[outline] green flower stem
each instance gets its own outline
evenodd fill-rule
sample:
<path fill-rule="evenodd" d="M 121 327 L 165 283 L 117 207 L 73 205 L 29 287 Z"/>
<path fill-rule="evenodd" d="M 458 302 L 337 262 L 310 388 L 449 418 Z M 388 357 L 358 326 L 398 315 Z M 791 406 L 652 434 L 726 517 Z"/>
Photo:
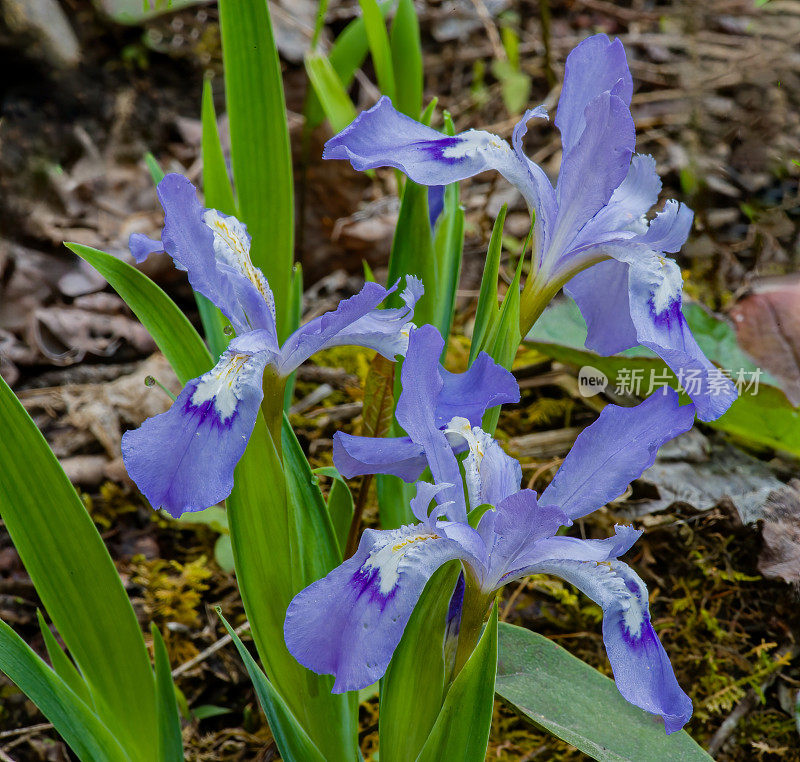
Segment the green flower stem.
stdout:
<path fill-rule="evenodd" d="M 536 274 L 526 280 L 520 299 L 520 333 L 521 339 L 523 341 L 545 309 L 561 288 L 562 283 L 550 284 Z"/>
<path fill-rule="evenodd" d="M 263 417 L 279 456 L 282 455 L 281 431 L 283 419 L 284 403 L 284 395 L 286 383 L 286 379 L 275 373 L 269 366 L 263 376 L 263 388 L 264 396 L 261 407 Z"/>
<path fill-rule="evenodd" d="M 556 269 L 555 273 L 540 268 L 532 271 L 525 283 L 520 300 L 520 333 L 523 341 L 544 310 L 561 289 L 565 285 L 576 275 L 586 269 L 610 258 L 607 254 L 598 253 L 590 258 L 581 259 L 573 266 L 560 272 Z M 537 261 L 534 255 L 531 260 Z"/>
<path fill-rule="evenodd" d="M 465 573 L 465 583 L 464 597 L 453 672 L 451 676 L 451 682 L 454 680 L 471 655 L 480 639 L 484 624 L 487 620 L 496 595 L 495 593 L 487 594 L 481 591 L 478 581 L 468 569 Z"/>

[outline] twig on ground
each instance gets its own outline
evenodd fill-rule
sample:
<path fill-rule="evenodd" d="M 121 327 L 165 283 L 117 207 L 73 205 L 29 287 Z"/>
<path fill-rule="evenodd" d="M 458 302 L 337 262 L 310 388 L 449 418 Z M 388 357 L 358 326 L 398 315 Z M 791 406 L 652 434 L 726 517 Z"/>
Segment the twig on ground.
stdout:
<path fill-rule="evenodd" d="M 175 678 L 183 674 L 225 646 L 232 642 L 232 638 L 228 633 L 221 638 L 213 643 L 197 655 L 188 661 L 172 670 L 172 677 Z M 234 630 L 236 635 L 240 635 L 244 632 L 250 629 L 250 623 L 248 620 Z"/>
<path fill-rule="evenodd" d="M 492 48 L 493 56 L 496 60 L 504 60 L 507 56 L 494 21 L 483 0 L 472 0 L 472 3 L 486 31 L 488 39 Z"/>
<path fill-rule="evenodd" d="M 526 587 L 528 582 L 528 578 L 523 578 L 519 583 L 507 601 L 500 616 L 500 621 L 505 621 L 512 610 L 513 606 L 519 596 Z"/>
<path fill-rule="evenodd" d="M 22 734 L 34 733 L 51 729 L 54 727 L 51 723 L 40 723 L 35 725 L 19 728 L 7 730 L 0 732 L 0 739 L 3 739 L 13 737 Z"/>
<path fill-rule="evenodd" d="M 313 391 L 290 407 L 289 414 L 298 414 L 310 409 L 321 402 L 332 394 L 334 390 L 333 387 L 326 383 L 323 383 Z"/>

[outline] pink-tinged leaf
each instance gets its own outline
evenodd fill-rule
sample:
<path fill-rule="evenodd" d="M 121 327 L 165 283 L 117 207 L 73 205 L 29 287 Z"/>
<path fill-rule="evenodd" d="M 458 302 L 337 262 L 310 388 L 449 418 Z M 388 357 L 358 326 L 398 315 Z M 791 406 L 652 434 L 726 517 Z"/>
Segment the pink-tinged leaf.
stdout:
<path fill-rule="evenodd" d="M 776 278 L 764 279 L 755 286 L 750 294 L 737 303 L 731 311 L 740 345 L 767 371 L 780 380 L 783 391 L 794 406 L 800 406 L 800 311 L 798 307 L 800 300 L 800 277 L 793 275 Z"/>

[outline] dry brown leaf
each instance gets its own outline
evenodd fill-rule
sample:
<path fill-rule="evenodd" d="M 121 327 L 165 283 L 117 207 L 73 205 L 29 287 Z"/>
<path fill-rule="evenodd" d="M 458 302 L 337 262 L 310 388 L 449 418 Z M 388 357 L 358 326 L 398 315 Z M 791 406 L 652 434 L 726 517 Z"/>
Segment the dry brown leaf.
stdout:
<path fill-rule="evenodd" d="M 52 363 L 58 365 L 67 365 L 79 362 L 89 355 L 105 357 L 114 354 L 123 341 L 133 346 L 138 353 L 152 351 L 155 346 L 146 329 L 136 320 L 122 314 L 109 314 L 105 304 L 97 311 L 73 306 L 58 306 L 36 309 L 30 317 L 28 329 L 29 345 L 35 348 Z M 99 294 L 95 296 L 112 296 Z"/>
<path fill-rule="evenodd" d="M 64 459 L 85 451 L 99 443 L 112 462 L 104 474 L 114 473 L 113 460 L 119 458 L 121 438 L 125 429 L 139 426 L 145 419 L 165 411 L 171 403 L 170 397 L 158 386 L 146 386 L 144 381 L 150 375 L 176 395 L 180 386 L 168 362 L 159 352 L 137 365 L 135 372 L 106 383 L 74 384 L 24 391 L 19 394 L 20 399 L 28 412 L 47 433 L 51 446 L 58 457 Z M 75 460 L 76 468 L 83 469 L 84 465 Z"/>
<path fill-rule="evenodd" d="M 758 561 L 758 569 L 765 577 L 782 580 L 788 583 L 800 584 L 800 480 L 795 479 L 781 489 L 775 491 L 770 494 L 764 507 L 762 530 L 763 548 Z"/>
<path fill-rule="evenodd" d="M 123 429 L 140 425 L 147 418 L 165 411 L 172 402 L 167 394 L 157 386 L 149 387 L 144 382 L 148 376 L 156 379 L 174 393 L 178 392 L 180 387 L 169 364 L 161 354 L 155 354 L 138 366 L 135 372 L 98 387 L 93 385 L 76 388 L 64 387 L 64 398 L 67 409 L 66 421 L 76 428 L 90 431 L 112 459 L 118 457 Z"/>
<path fill-rule="evenodd" d="M 793 405 L 800 406 L 800 307 L 800 276 L 792 275 L 763 280 L 755 286 L 751 293 L 735 305 L 731 312 L 741 346 L 766 370 L 781 381 L 782 388 Z"/>

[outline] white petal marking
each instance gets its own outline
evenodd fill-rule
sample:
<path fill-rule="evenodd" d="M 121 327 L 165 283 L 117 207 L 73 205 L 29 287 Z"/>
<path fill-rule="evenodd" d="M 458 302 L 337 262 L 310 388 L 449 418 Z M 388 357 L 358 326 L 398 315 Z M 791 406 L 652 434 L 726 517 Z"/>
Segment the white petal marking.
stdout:
<path fill-rule="evenodd" d="M 645 264 L 649 279 L 651 290 L 653 307 L 657 315 L 661 314 L 672 306 L 681 296 L 683 283 L 680 269 L 674 260 L 658 255 L 652 255 Z"/>
<path fill-rule="evenodd" d="M 442 157 L 450 159 L 459 159 L 481 153 L 507 155 L 513 151 L 506 141 L 494 134 L 481 130 L 471 129 L 462 134 L 456 143 L 442 150 Z"/>
<path fill-rule="evenodd" d="M 637 640 L 640 636 L 642 627 L 645 621 L 645 607 L 648 599 L 646 587 L 636 578 L 629 576 L 627 580 L 608 562 L 584 562 L 588 563 L 596 563 L 597 568 L 603 571 L 607 569 L 602 583 L 607 587 L 607 594 L 613 597 L 619 606 L 622 613 L 622 622 L 630 637 Z M 628 583 L 635 584 L 636 591 L 632 590 Z"/>
<path fill-rule="evenodd" d="M 385 596 L 391 593 L 397 585 L 403 562 L 414 555 L 424 541 L 440 538 L 437 534 L 425 531 L 421 525 L 408 525 L 395 531 L 392 538 L 379 548 L 372 551 L 361 568 L 365 571 L 377 570 L 379 578 L 379 589 L 381 594 Z"/>
<path fill-rule="evenodd" d="M 244 381 L 256 371 L 254 357 L 250 355 L 225 352 L 217 365 L 201 377 L 191 398 L 191 404 L 199 406 L 211 400 L 221 422 L 224 423 L 233 416 L 240 398 L 241 387 Z"/>
<path fill-rule="evenodd" d="M 490 435 L 479 427 L 471 427 L 470 422 L 465 418 L 456 415 L 449 423 L 445 430 L 445 434 L 453 434 L 463 437 L 469 446 L 469 453 L 463 462 L 465 473 L 465 479 L 467 486 L 471 509 L 483 503 L 482 494 L 482 486 L 481 467 L 483 459 L 493 441 Z"/>

